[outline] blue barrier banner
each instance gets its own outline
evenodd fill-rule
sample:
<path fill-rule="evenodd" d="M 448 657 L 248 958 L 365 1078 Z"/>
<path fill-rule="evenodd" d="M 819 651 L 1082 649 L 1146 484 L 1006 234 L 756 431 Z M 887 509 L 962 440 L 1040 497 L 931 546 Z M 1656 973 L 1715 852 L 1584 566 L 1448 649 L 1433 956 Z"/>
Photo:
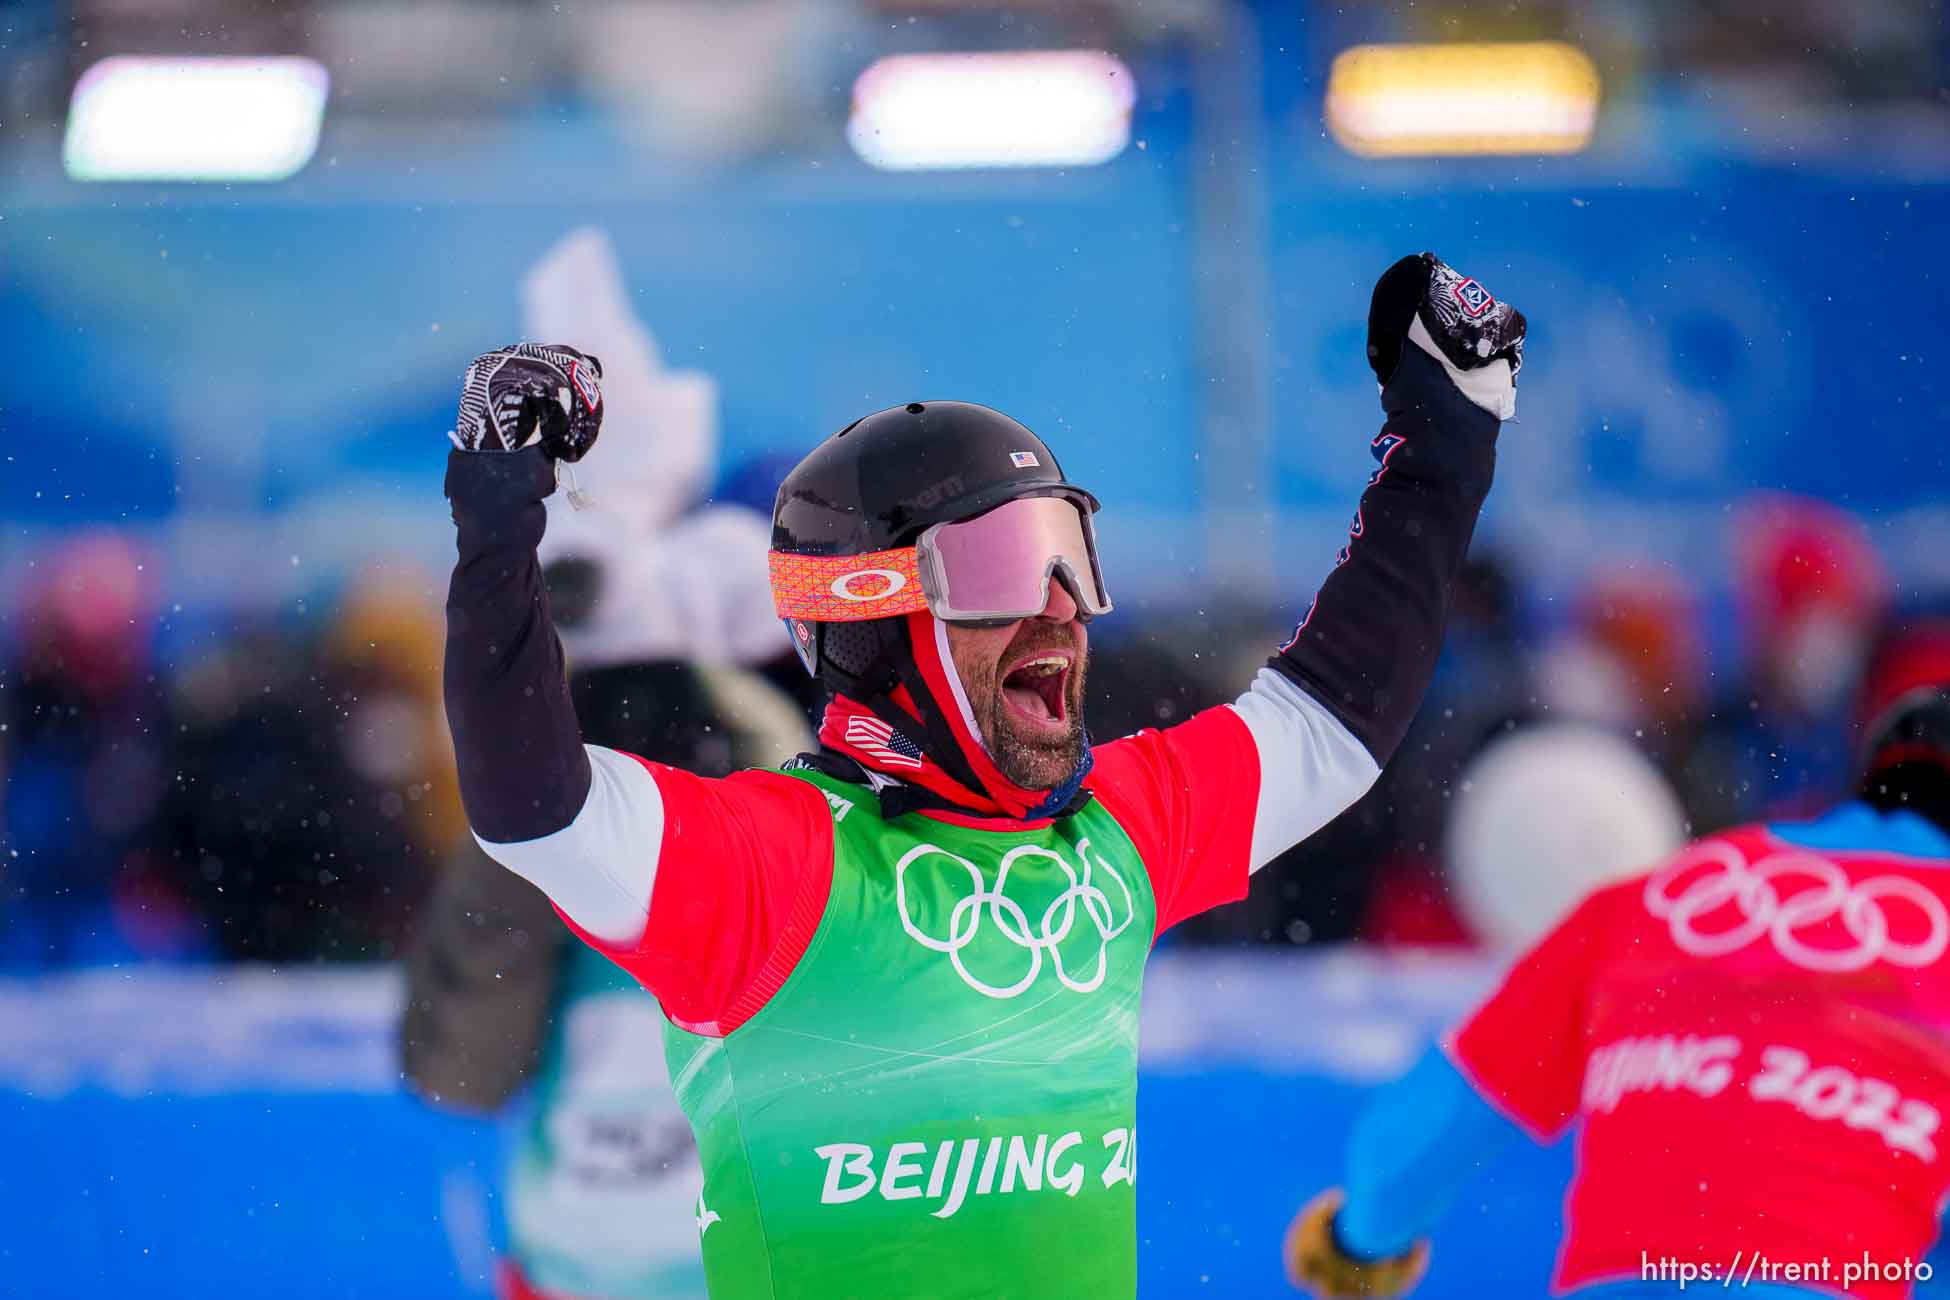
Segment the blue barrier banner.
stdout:
<path fill-rule="evenodd" d="M 400 987 L 392 970 L 101 969 L 0 985 L 0 1271 L 5 1293 L 43 1300 L 277 1295 L 282 1300 L 444 1300 L 489 1296 L 500 1215 L 495 1192 L 506 1139 L 501 1125 L 438 1113 L 403 1091 L 393 1042 Z M 1139 1196 L 1143 1295 L 1282 1298 L 1279 1238 L 1301 1199 L 1337 1178 L 1342 1144 L 1367 1086 L 1401 1073 L 1494 972 L 1482 961 L 1337 952 L 1311 956 L 1160 954 L 1147 981 L 1140 1119 L 1144 1140 Z M 1434 1270 L 1421 1296 L 1472 1298 L 1493 1278 L 1502 1294 L 1541 1294 L 1550 1268 L 1568 1151 L 1519 1150 L 1487 1172 L 1438 1234 Z"/>

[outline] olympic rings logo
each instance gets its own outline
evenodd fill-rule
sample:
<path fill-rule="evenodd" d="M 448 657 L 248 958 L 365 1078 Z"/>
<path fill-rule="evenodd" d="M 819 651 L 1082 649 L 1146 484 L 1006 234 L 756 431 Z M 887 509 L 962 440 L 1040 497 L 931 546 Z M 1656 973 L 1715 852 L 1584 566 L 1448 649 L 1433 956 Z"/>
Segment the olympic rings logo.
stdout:
<path fill-rule="evenodd" d="M 1711 958 L 1731 954 L 1766 936 L 1783 959 L 1804 970 L 1825 973 L 1859 971 L 1879 961 L 1919 969 L 1937 961 L 1950 945 L 1950 908 L 1924 885 L 1908 877 L 1887 875 L 1852 882 L 1838 865 L 1806 851 L 1783 850 L 1751 863 L 1729 843 L 1708 840 L 1647 879 L 1643 897 L 1650 915 L 1667 922 L 1675 946 L 1694 957 Z M 1839 918 L 1851 942 L 1847 947 L 1815 946 L 1801 940 L 1801 932 Z M 1703 928 L 1704 919 L 1730 905 L 1740 918 L 1729 928 Z M 1912 937 L 1893 937 L 1889 902 L 1898 903 L 1897 913 L 1914 910 L 1903 930 Z M 1784 896 L 1775 883 L 1785 878 L 1812 882 Z M 1701 868 L 1718 868 L 1692 877 L 1675 893 L 1674 884 Z M 1924 928 L 1918 936 L 1914 922 L 1919 916 Z"/>
<path fill-rule="evenodd" d="M 1076 993 L 1090 993 L 1101 985 L 1107 973 L 1108 944 L 1130 926 L 1137 912 L 1131 888 L 1108 862 L 1091 852 L 1088 838 L 1076 845 L 1081 871 L 1057 852 L 1038 845 L 1020 845 L 1002 857 L 993 886 L 988 885 L 980 868 L 970 861 L 933 844 L 919 844 L 900 857 L 894 871 L 897 909 L 905 932 L 926 949 L 947 954 L 958 976 L 974 991 L 994 999 L 1013 999 L 1035 984 L 1047 955 L 1060 984 Z M 960 866 L 969 876 L 971 891 L 957 900 L 949 916 L 946 938 L 924 932 L 910 914 L 906 878 L 909 868 L 932 856 Z M 981 930 L 985 914 L 1002 936 L 1029 955 L 1026 972 L 1012 984 L 996 987 L 970 972 L 962 956 Z M 1045 907 L 1033 928 L 1028 912 L 1005 892 L 1011 870 L 1027 859 L 1045 859 L 1056 864 L 1068 881 L 1067 886 Z M 1067 969 L 1060 946 L 1080 922 L 1095 930 L 1097 954 L 1094 966 L 1084 974 Z M 1094 866 L 1112 881 L 1123 898 L 1123 918 L 1118 920 L 1109 895 L 1092 880 Z"/>

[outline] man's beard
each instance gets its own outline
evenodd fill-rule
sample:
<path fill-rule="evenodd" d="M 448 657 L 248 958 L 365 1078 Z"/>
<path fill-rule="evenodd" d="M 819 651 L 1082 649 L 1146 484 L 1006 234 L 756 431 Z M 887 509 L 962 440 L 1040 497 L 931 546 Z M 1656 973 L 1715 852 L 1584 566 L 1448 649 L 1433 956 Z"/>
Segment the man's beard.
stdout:
<path fill-rule="evenodd" d="M 1003 697 L 996 665 L 988 665 L 977 680 L 963 682 L 979 731 L 999 772 L 1009 781 L 1025 790 L 1049 790 L 1071 776 L 1082 761 L 1085 739 L 1082 706 L 1086 661 L 1080 657 L 1073 661 L 1064 689 L 1065 732 L 1059 737 L 1028 734 L 1018 729 Z"/>

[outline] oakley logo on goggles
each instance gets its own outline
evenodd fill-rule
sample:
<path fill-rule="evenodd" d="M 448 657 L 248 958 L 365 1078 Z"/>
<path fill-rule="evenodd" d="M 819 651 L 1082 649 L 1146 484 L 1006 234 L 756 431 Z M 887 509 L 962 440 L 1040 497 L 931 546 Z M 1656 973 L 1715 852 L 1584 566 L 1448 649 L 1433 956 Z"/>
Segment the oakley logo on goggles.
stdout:
<path fill-rule="evenodd" d="M 1004 621 L 1038 616 L 1047 608 L 1050 579 L 1060 571 L 1086 618 L 1108 612 L 1113 606 L 1104 588 L 1091 523 L 1086 512 L 1065 496 L 1019 497 L 972 519 L 935 525 L 923 532 L 915 546 L 847 556 L 808 556 L 774 551 L 767 553 L 776 610 L 781 618 L 831 622 L 881 618 L 926 609 L 947 621 Z"/>

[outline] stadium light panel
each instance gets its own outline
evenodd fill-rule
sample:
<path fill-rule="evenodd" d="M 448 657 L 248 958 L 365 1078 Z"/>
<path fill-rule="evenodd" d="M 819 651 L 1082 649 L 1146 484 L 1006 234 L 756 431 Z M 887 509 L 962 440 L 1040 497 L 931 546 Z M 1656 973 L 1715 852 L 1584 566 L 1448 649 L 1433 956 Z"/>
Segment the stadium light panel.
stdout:
<path fill-rule="evenodd" d="M 1573 153 L 1586 148 L 1593 134 L 1600 100 L 1600 81 L 1596 68 L 1582 50 L 1560 42 L 1362 45 L 1342 52 L 1332 63 L 1324 111 L 1330 133 L 1345 149 L 1364 157 Z"/>
<path fill-rule="evenodd" d="M 873 166 L 893 170 L 1096 165 L 1111 160 L 1127 147 L 1136 92 L 1130 69 L 1113 55 L 1098 51 L 1023 51 L 973 54 L 906 54 L 883 57 L 866 69 L 855 83 L 848 137 L 857 154 Z"/>
<path fill-rule="evenodd" d="M 330 77 L 321 63 L 301 56 L 231 57 L 112 56 L 95 63 L 76 81 L 64 141 L 64 164 L 69 177 L 84 181 L 276 181 L 293 175 L 309 161 L 317 148 Z"/>

